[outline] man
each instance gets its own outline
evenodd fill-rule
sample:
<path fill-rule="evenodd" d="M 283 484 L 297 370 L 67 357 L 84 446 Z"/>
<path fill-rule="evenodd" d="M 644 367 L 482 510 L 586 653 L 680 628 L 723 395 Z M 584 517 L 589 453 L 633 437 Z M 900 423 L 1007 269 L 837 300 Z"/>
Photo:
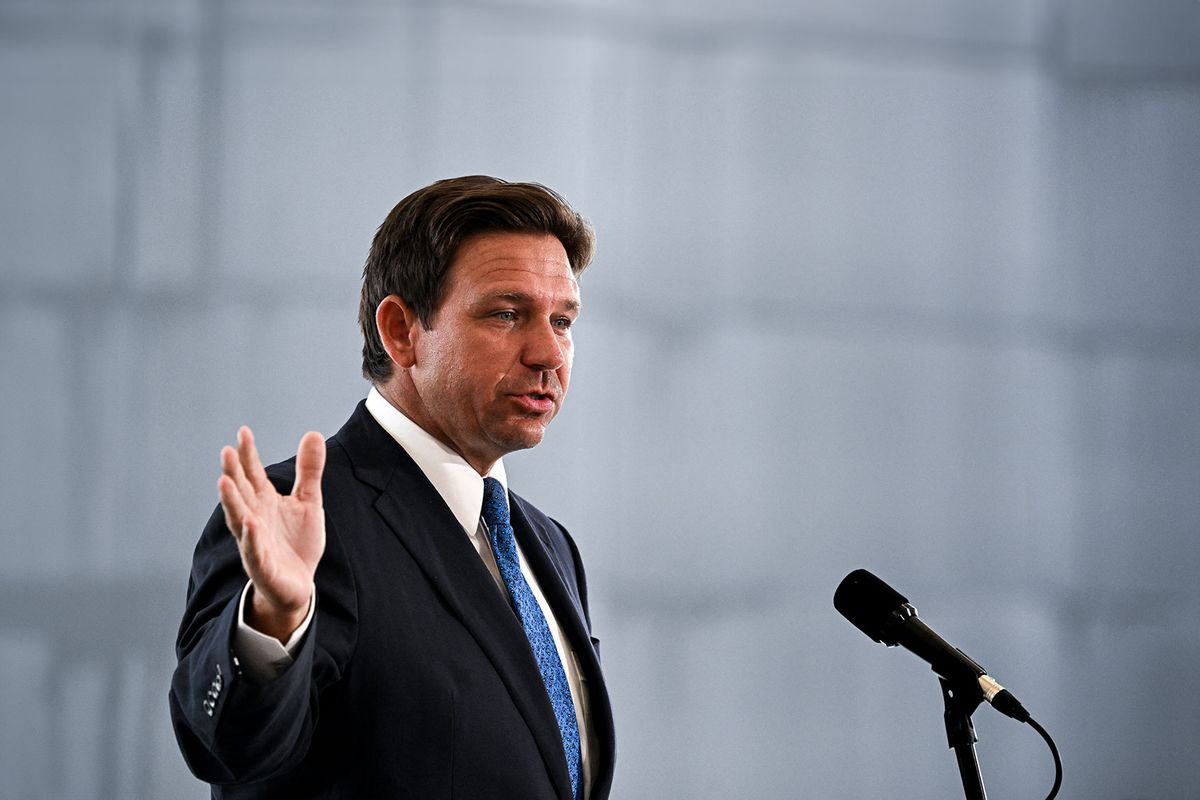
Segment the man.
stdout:
<path fill-rule="evenodd" d="M 578 278 L 593 254 L 592 229 L 557 194 L 539 185 L 468 177 L 438 182 L 400 201 L 376 234 L 364 271 L 360 321 L 364 336 L 363 371 L 374 386 L 341 430 L 326 442 L 313 431 L 302 437 L 295 459 L 263 469 L 248 428 L 221 455 L 220 502 L 196 549 L 170 694 L 171 715 L 182 752 L 195 775 L 213 784 L 213 797 L 518 798 L 525 800 L 608 797 L 616 737 L 588 616 L 586 586 L 579 554 L 564 528 L 506 488 L 503 455 L 538 444 L 566 395 L 572 362 L 571 327 L 580 310 Z"/>

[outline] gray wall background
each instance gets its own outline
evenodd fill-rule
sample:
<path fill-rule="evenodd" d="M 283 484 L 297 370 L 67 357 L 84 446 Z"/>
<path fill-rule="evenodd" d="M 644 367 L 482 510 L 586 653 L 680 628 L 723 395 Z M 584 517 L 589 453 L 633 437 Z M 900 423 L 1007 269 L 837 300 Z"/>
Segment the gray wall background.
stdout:
<path fill-rule="evenodd" d="M 307 428 L 332 433 L 368 388 L 358 375 L 357 280 L 372 232 L 398 198 L 438 177 L 479 172 L 552 184 L 595 221 L 600 254 L 586 277 L 573 396 L 543 447 L 508 459 L 514 485 L 570 526 L 589 564 L 594 614 L 619 719 L 618 798 L 961 797 L 934 676 L 913 657 L 874 645 L 833 612 L 831 594 L 845 572 L 865 565 L 911 596 L 925 619 L 999 675 L 1058 739 L 1066 766 L 1065 798 L 1197 798 L 1200 706 L 1192 687 L 1200 650 L 1200 426 L 1200 5 L 1190 0 L 857 0 L 837 3 L 482 0 L 443 2 L 132 1 L 0 2 L 0 411 L 0 716 L 0 792 L 9 798 L 201 798 L 170 733 L 165 699 L 191 550 L 216 497 L 217 452 L 242 422 L 255 427 L 267 458 L 286 458 Z M 1052 778 L 1051 758 L 1034 732 L 983 708 L 976 716 L 984 776 L 994 797 L 1044 797 Z"/>

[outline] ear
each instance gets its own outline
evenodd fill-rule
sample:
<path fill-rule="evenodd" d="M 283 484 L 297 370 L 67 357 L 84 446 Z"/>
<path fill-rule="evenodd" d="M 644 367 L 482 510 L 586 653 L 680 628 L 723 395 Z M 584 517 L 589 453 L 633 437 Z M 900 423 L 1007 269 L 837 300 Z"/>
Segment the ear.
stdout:
<path fill-rule="evenodd" d="M 396 365 L 402 368 L 411 368 L 416 362 L 415 342 L 423 329 L 416 313 L 398 295 L 392 294 L 384 298 L 377 307 L 375 317 L 382 345 Z"/>

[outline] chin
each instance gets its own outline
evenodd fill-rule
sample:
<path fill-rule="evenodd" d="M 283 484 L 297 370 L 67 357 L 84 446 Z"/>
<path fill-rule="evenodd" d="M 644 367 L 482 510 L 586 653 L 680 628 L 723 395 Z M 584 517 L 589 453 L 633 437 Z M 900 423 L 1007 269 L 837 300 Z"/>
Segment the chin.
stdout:
<path fill-rule="evenodd" d="M 545 431 L 544 426 L 539 425 L 536 430 L 523 429 L 515 431 L 511 431 L 508 435 L 496 437 L 496 441 L 502 446 L 505 452 L 511 452 L 533 448 L 542 442 Z"/>

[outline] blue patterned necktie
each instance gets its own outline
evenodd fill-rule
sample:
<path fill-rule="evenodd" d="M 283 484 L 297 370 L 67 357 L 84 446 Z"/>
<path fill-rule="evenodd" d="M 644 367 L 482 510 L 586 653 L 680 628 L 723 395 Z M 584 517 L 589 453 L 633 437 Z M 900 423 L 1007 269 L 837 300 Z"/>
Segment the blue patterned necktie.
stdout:
<path fill-rule="evenodd" d="M 519 618 L 535 657 L 558 723 L 574 796 L 578 800 L 582 795 L 579 731 L 569 683 L 545 617 L 521 571 L 504 488 L 495 478 L 484 478 L 483 518 L 488 527 L 490 543 L 502 578 L 507 588 L 512 605 Z"/>

